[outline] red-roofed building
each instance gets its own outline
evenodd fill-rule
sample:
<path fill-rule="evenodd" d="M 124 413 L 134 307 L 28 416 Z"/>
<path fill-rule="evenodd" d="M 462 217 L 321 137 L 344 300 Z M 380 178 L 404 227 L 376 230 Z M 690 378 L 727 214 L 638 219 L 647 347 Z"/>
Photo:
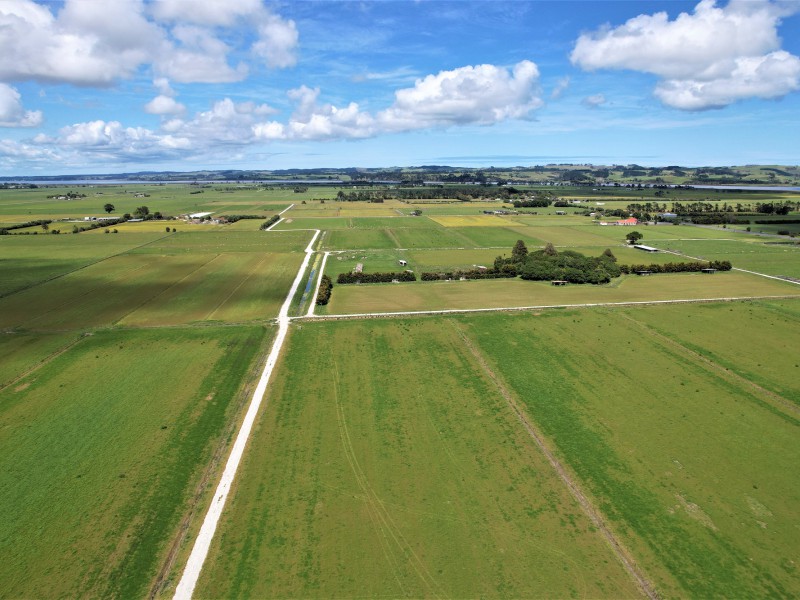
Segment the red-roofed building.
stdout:
<path fill-rule="evenodd" d="M 634 226 L 638 224 L 638 220 L 634 217 L 630 217 L 630 218 L 619 220 L 615 223 L 618 225 L 625 226 Z"/>

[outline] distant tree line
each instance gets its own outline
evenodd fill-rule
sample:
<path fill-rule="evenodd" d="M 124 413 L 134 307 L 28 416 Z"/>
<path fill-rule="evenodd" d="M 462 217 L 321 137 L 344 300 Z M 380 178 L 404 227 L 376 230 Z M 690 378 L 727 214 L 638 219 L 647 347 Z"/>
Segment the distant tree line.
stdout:
<path fill-rule="evenodd" d="M 340 273 L 337 278 L 337 284 L 381 283 L 388 283 L 396 280 L 402 282 L 410 282 L 417 281 L 415 274 L 409 271 L 400 272 L 352 273 Z"/>
<path fill-rule="evenodd" d="M 327 305 L 329 301 L 332 291 L 333 283 L 331 279 L 328 275 L 323 275 L 321 278 L 320 284 L 316 300 L 316 305 Z"/>
<path fill-rule="evenodd" d="M 514 200 L 513 203 L 514 208 L 523 208 L 544 207 L 548 207 L 553 203 L 554 199 L 550 197 L 540 197 L 528 198 L 520 200 Z"/>
<path fill-rule="evenodd" d="M 40 219 L 17 224 L 7 225 L 0 229 L 0 235 L 8 235 L 11 230 L 21 229 L 30 227 L 48 225 L 54 221 L 47 219 Z"/>
<path fill-rule="evenodd" d="M 374 190 L 356 190 L 348 192 L 340 190 L 334 200 L 342 202 L 382 202 L 386 200 L 404 200 L 447 199 L 461 201 L 469 201 L 486 198 L 499 198 L 506 201 L 519 197 L 525 193 L 513 187 L 503 186 L 488 185 L 484 186 L 462 186 L 458 187 L 436 186 L 412 188 L 400 188 L 392 189 L 386 188 Z"/>

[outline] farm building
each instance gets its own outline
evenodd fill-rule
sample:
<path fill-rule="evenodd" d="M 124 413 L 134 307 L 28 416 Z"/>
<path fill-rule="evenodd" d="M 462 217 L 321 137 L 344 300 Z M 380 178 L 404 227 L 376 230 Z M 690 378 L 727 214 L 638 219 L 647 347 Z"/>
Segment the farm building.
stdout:
<path fill-rule="evenodd" d="M 658 252 L 658 248 L 652 247 L 646 245 L 638 244 L 634 244 L 633 248 L 647 252 Z"/>
<path fill-rule="evenodd" d="M 401 266 L 405 266 L 407 265 L 407 261 L 402 259 L 398 261 Z"/>
<path fill-rule="evenodd" d="M 616 221 L 616 225 L 623 226 L 634 226 L 638 224 L 638 219 L 634 218 L 635 217 L 631 217 L 629 218 Z"/>

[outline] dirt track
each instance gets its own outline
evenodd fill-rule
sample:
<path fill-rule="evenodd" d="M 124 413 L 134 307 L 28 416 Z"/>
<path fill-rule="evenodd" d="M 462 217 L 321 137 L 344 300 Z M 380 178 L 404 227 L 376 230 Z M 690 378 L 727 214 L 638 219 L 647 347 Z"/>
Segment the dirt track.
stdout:
<path fill-rule="evenodd" d="M 568 471 L 560 462 L 545 443 L 543 437 L 520 407 L 513 395 L 488 364 L 483 355 L 474 345 L 464 332 L 455 322 L 451 322 L 467 348 L 496 387 L 528 433 L 587 516 L 606 540 L 614 553 L 645 596 L 653 600 L 659 599 L 658 593 L 635 562 L 632 556 L 606 524 L 600 512 L 595 508 Z"/>

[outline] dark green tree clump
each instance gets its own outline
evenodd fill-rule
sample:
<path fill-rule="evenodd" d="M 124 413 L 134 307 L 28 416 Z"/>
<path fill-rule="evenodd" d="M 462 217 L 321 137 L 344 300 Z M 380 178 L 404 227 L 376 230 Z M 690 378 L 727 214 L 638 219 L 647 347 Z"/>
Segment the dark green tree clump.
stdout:
<path fill-rule="evenodd" d="M 659 264 L 641 264 L 623 265 L 619 268 L 625 274 L 641 272 L 658 273 L 700 272 L 705 269 L 714 269 L 720 271 L 728 271 L 732 269 L 732 265 L 730 261 L 724 260 L 720 261 L 716 260 L 708 262 L 678 262 Z"/>
<path fill-rule="evenodd" d="M 316 300 L 316 305 L 327 305 L 329 301 L 332 291 L 333 283 L 331 279 L 328 275 L 323 275 L 321 279 L 319 288 Z"/>
<path fill-rule="evenodd" d="M 260 227 L 261 230 L 265 230 L 267 229 L 276 223 L 280 220 L 280 216 L 278 215 L 273 215 L 273 216 L 266 220 Z"/>
<path fill-rule="evenodd" d="M 517 276 L 517 271 L 515 265 L 511 264 L 504 264 L 499 267 L 501 268 L 460 270 L 456 270 L 441 272 L 422 272 L 420 279 L 423 281 L 428 281 L 470 279 L 485 279 L 512 278 Z"/>
<path fill-rule="evenodd" d="M 400 282 L 412 282 L 417 280 L 415 274 L 409 271 L 401 272 L 353 273 L 340 273 L 337 279 L 337 284 L 372 283 L 387 283 L 396 280 Z"/>
<path fill-rule="evenodd" d="M 622 271 L 611 253 L 602 255 L 598 257 L 588 257 L 578 252 L 569 250 L 553 253 L 554 249 L 547 249 L 529 253 L 519 268 L 521 278 L 528 280 L 561 280 L 579 284 L 587 283 L 596 284 L 608 283 L 613 278 L 619 277 Z"/>

